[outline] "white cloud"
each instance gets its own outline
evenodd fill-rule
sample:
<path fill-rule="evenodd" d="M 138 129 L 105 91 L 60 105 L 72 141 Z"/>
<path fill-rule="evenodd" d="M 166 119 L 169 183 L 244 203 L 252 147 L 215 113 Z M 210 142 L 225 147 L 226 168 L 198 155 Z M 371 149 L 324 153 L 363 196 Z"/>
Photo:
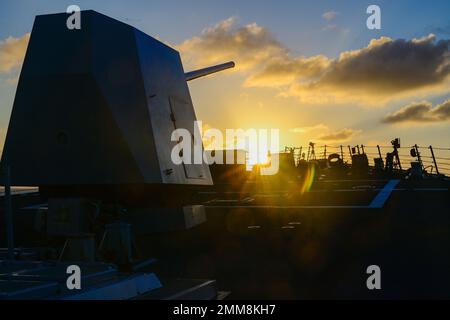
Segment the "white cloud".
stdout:
<path fill-rule="evenodd" d="M 328 11 L 324 13 L 323 12 L 322 18 L 328 21 L 334 20 L 337 16 L 339 13 L 335 11 L 331 10 L 329 11 Z"/>
<path fill-rule="evenodd" d="M 20 68 L 23 62 L 27 47 L 30 36 L 30 34 L 28 33 L 19 38 L 9 37 L 3 41 L 0 41 L 0 73 L 9 73 Z"/>

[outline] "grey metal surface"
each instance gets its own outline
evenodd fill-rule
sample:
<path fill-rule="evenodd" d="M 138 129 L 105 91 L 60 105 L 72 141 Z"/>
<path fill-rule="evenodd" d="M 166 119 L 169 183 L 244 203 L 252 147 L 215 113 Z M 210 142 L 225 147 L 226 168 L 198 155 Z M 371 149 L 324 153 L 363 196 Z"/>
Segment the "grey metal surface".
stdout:
<path fill-rule="evenodd" d="M 193 205 L 191 206 L 187 206 L 176 208 L 142 208 L 132 209 L 128 211 L 128 218 L 133 227 L 133 232 L 139 235 L 144 234 L 182 230 L 188 230 L 206 222 L 206 218 L 205 207 L 202 205 Z"/>
<path fill-rule="evenodd" d="M 45 282 L 23 281 L 14 281 L 0 280 L 0 300 L 28 300 L 43 299 L 51 295 L 57 294 L 58 290 L 58 284 L 55 282 Z"/>
<path fill-rule="evenodd" d="M 231 62 L 224 63 L 219 65 L 213 66 L 206 68 L 201 69 L 192 71 L 185 74 L 186 80 L 187 81 L 189 81 L 197 79 L 203 77 L 228 69 L 233 68 L 235 67 L 235 63 L 231 61 Z"/>
<path fill-rule="evenodd" d="M 89 201 L 85 199 L 71 198 L 66 198 L 62 199 L 58 198 L 49 198 L 48 205 L 46 231 L 48 235 L 55 236 L 63 236 L 81 234 L 89 231 L 88 226 L 88 221 L 90 216 L 94 216 L 94 209 L 93 205 L 90 205 Z"/>
<path fill-rule="evenodd" d="M 218 298 L 217 284 L 216 281 L 211 280 L 193 279 L 172 279 L 164 282 L 164 287 L 150 292 L 146 294 L 138 296 L 136 300 L 192 300 L 214 300 Z"/>
<path fill-rule="evenodd" d="M 161 288 L 161 283 L 155 274 L 151 273 L 119 274 L 116 267 L 112 264 L 96 263 L 76 263 L 81 269 L 81 290 L 71 290 L 67 289 L 66 282 L 68 276 L 66 272 L 67 267 L 74 263 L 40 262 L 16 262 L 0 261 L 0 300 L 4 299 L 8 300 L 15 299 L 25 300 L 29 299 L 76 300 L 111 300 L 132 299 L 156 289 Z"/>
<path fill-rule="evenodd" d="M 211 177 L 207 165 L 174 165 L 169 157 L 175 143 L 170 140 L 173 128 L 184 128 L 194 133 L 195 115 L 179 53 L 173 49 L 132 27 L 93 11 L 82 11 L 82 30 L 70 30 L 66 28 L 67 14 L 58 14 L 37 16 L 34 25 L 18 86 L 4 149 L 2 160 L 11 165 L 11 184 L 19 186 L 32 185 L 46 186 L 153 184 L 212 184 Z"/>
<path fill-rule="evenodd" d="M 144 274 L 137 274 L 120 278 L 113 281 L 96 286 L 80 292 L 73 292 L 61 297 L 55 297 L 55 299 L 66 300 L 125 300 L 137 298 L 139 296 L 160 288 L 162 286 L 159 280 L 154 273 Z"/>

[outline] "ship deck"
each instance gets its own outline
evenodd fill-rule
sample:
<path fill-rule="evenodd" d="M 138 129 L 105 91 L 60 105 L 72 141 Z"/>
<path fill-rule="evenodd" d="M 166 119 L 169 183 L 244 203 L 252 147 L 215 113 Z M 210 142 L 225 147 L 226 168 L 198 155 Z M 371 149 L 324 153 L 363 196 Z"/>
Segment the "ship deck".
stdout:
<path fill-rule="evenodd" d="M 392 179 L 340 180 L 319 180 L 306 192 L 299 192 L 294 184 L 286 188 L 268 190 L 254 186 L 243 191 L 221 187 L 204 190 L 197 195 L 198 201 L 206 206 L 207 222 L 190 230 L 150 235 L 138 240 L 147 253 L 158 259 L 155 271 L 161 278 L 214 279 L 219 291 L 229 293 L 228 298 L 235 299 L 353 299 L 447 298 L 450 285 L 450 213 L 450 180 L 446 178 L 410 181 Z M 371 291 L 366 288 L 366 270 L 369 265 L 379 265 L 382 273 L 382 290 Z M 38 193 L 13 193 L 14 211 L 25 206 L 42 203 Z M 16 237 L 20 240 L 27 228 L 16 231 Z M 16 224 L 27 219 L 15 213 Z"/>
<path fill-rule="evenodd" d="M 450 285 L 450 213 L 449 180 L 427 180 L 412 182 L 393 180 L 332 180 L 319 182 L 308 192 L 301 194 L 292 191 L 248 194 L 243 195 L 238 192 L 209 192 L 210 200 L 204 202 L 207 207 L 207 223 L 187 232 L 154 237 L 149 243 L 154 243 L 153 249 L 161 259 L 162 270 L 192 278 L 199 277 L 216 279 L 220 290 L 231 292 L 229 297 L 233 299 L 366 299 L 447 298 Z M 370 265 L 379 265 L 382 273 L 382 290 L 370 291 L 366 285 L 367 276 L 366 271 Z"/>

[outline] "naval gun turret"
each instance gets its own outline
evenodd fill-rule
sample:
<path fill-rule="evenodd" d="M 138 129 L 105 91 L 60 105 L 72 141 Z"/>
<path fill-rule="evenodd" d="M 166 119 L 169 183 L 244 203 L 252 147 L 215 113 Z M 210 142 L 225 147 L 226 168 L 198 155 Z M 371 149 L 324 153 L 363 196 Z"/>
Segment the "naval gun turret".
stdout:
<path fill-rule="evenodd" d="M 78 196 L 109 200 L 133 206 L 140 206 L 158 202 L 175 205 L 186 193 L 186 185 L 212 185 L 208 164 L 187 164 L 175 165 L 171 160 L 171 152 L 176 142 L 170 140 L 174 129 L 185 128 L 194 135 L 196 117 L 188 87 L 187 82 L 234 66 L 233 62 L 185 73 L 178 51 L 130 26 L 94 11 L 81 11 L 81 29 L 69 30 L 66 25 L 67 14 L 57 14 L 37 16 L 35 21 L 19 81 L 1 162 L 10 166 L 11 184 L 17 186 L 39 186 L 42 193 L 50 197 Z"/>
<path fill-rule="evenodd" d="M 81 29 L 68 29 L 66 22 L 68 15 L 64 13 L 36 16 L 20 76 L 2 157 L 2 165 L 8 168 L 8 186 L 38 186 L 42 197 L 48 200 L 45 229 L 46 235 L 68 239 L 61 255 L 61 260 L 76 261 L 94 257 L 91 250 L 85 250 L 104 232 L 99 250 L 103 260 L 120 264 L 132 263 L 131 230 L 136 235 L 190 228 L 205 221 L 204 207 L 191 202 L 196 188 L 213 184 L 208 164 L 175 163 L 170 156 L 177 142 L 171 139 L 175 129 L 186 129 L 193 137 L 199 137 L 195 124 L 196 118 L 187 82 L 234 66 L 233 62 L 185 73 L 179 52 L 135 28 L 94 11 L 81 11 Z M 130 246 L 117 245 L 126 243 Z"/>

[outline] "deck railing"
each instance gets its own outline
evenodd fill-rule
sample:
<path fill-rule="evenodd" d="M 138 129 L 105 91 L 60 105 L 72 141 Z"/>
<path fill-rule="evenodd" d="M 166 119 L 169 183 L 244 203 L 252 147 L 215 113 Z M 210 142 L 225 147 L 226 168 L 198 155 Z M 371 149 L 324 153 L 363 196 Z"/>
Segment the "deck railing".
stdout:
<path fill-rule="evenodd" d="M 374 158 L 382 158 L 385 164 L 387 154 L 394 151 L 393 146 L 381 145 L 372 146 L 362 145 L 314 145 L 314 154 L 311 147 L 306 147 L 286 148 L 286 150 L 292 149 L 296 160 L 300 159 L 304 156 L 306 160 L 317 159 L 325 159 L 332 154 L 339 154 L 345 163 L 351 164 L 353 153 L 361 154 L 365 153 L 369 159 L 370 165 L 374 165 Z M 423 165 L 424 170 L 431 174 L 442 174 L 450 176 L 450 148 L 430 146 L 424 146 L 415 145 L 411 146 L 402 146 L 397 149 L 401 167 L 404 171 L 411 167 L 411 162 L 421 161 Z M 411 152 L 412 148 L 416 150 L 416 156 L 412 156 Z"/>

